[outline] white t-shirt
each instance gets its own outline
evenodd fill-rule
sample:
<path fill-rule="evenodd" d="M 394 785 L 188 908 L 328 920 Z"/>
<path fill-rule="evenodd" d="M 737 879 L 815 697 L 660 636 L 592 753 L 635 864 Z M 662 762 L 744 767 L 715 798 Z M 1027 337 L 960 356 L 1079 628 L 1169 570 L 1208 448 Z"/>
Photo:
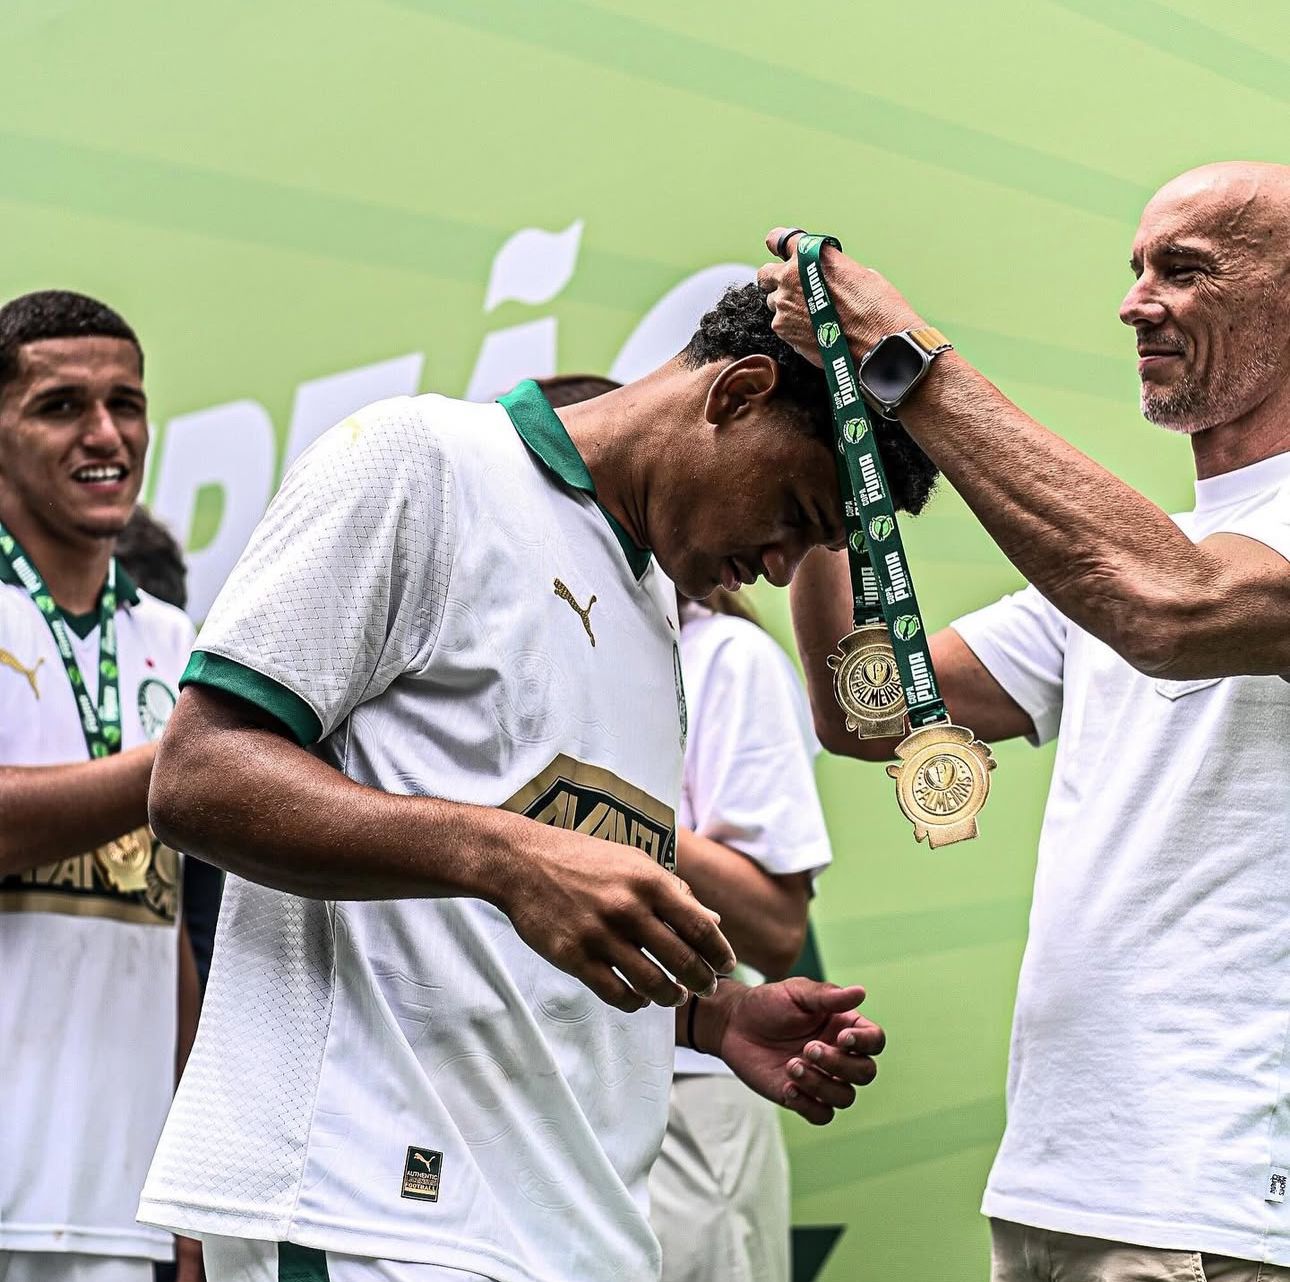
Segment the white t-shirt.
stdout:
<path fill-rule="evenodd" d="M 186 1233 L 283 1240 L 349 1255 L 420 1261 L 511 1282 L 639 1282 L 658 1272 L 658 1249 L 646 1217 L 646 1176 L 665 1132 L 675 1013 L 655 1006 L 625 1016 L 531 951 L 493 906 L 468 898 L 357 902 L 311 901 L 230 877 L 198 1037 L 143 1194 L 141 1218 Z M 530 382 L 496 406 L 426 396 L 382 401 L 327 432 L 293 468 L 208 617 L 186 678 L 234 691 L 272 712 L 352 779 L 383 790 L 506 808 L 633 847 L 671 867 L 684 731 L 674 589 L 652 560 L 612 526 L 592 495 L 590 476 L 555 414 Z"/>
<path fill-rule="evenodd" d="M 1051 1230 L 1290 1265 L 1290 1202 L 1283 1201 L 1290 1152 L 1290 684 L 1273 675 L 1177 681 L 1144 676 L 1029 589 L 954 623 L 957 632 L 1034 722 L 1039 742 L 1058 734 L 1057 754 L 1041 839 L 1029 935 L 1018 987 L 1008 1087 L 1008 1125 L 984 1197 L 985 1214 Z M 1197 483 L 1195 511 L 1173 519 L 1194 542 L 1221 531 L 1248 535 L 1290 559 L 1290 453 Z"/>
<path fill-rule="evenodd" d="M 700 835 L 740 851 L 773 876 L 820 871 L 832 861 L 831 849 L 812 768 L 819 749 L 800 677 L 774 639 L 749 620 L 713 612 L 693 603 L 684 606 L 680 650 L 690 716 L 689 734 L 685 752 L 679 822 Z M 678 1046 L 674 1071 L 689 1074 L 731 1073 L 722 1059 Z M 734 976 L 745 983 L 763 983 L 763 977 L 751 967 L 741 965 Z"/>
<path fill-rule="evenodd" d="M 178 858 L 143 828 L 94 851 L 0 880 L 0 1210 L 0 1251 L 68 1252 L 166 1259 L 174 1252 L 170 1236 L 135 1222 L 137 1200 L 174 1088 L 176 1042 Z M 44 766 L 84 761 L 87 751 L 75 700 L 52 634 L 27 592 L 0 568 L 0 765 Z M 182 612 L 135 589 L 118 569 L 117 641 L 123 748 L 129 749 L 159 737 L 191 646 L 194 630 Z M 99 628 L 82 637 L 69 628 L 77 663 L 92 699 L 98 700 Z"/>

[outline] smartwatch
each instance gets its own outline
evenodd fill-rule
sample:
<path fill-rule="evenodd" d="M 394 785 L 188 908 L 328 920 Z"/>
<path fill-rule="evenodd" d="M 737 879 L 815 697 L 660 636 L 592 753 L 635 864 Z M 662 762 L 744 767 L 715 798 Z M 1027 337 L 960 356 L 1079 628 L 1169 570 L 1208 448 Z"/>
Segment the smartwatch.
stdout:
<path fill-rule="evenodd" d="M 935 357 L 954 347 L 939 330 L 930 326 L 890 334 L 879 340 L 860 362 L 858 373 L 861 389 L 867 399 L 886 417 L 893 417 L 895 412 L 924 378 Z"/>

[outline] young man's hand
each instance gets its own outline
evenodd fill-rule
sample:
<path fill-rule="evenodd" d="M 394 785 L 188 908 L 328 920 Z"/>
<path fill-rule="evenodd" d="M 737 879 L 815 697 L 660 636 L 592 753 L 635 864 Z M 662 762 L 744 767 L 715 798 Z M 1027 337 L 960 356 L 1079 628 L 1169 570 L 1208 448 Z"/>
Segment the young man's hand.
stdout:
<path fill-rule="evenodd" d="M 525 832 L 528 848 L 509 862 L 513 872 L 506 885 L 490 897 L 509 918 L 523 941 L 547 960 L 586 984 L 602 1001 L 629 1013 L 651 1003 L 671 1007 L 683 1005 L 692 993 L 706 994 L 713 989 L 717 976 L 733 970 L 735 955 L 718 926 L 719 916 L 698 902 L 686 883 L 639 850 L 560 829 L 528 823 Z"/>
<path fill-rule="evenodd" d="M 875 1058 L 885 1046 L 884 1030 L 855 1011 L 866 995 L 860 986 L 844 987 L 796 977 L 777 983 L 751 988 L 723 984 L 717 1000 L 699 1003 L 695 1042 L 702 1050 L 712 1048 L 751 1089 L 819 1126 L 831 1121 L 836 1110 L 850 1107 L 856 1099 L 855 1087 L 869 1084 L 877 1074 Z"/>

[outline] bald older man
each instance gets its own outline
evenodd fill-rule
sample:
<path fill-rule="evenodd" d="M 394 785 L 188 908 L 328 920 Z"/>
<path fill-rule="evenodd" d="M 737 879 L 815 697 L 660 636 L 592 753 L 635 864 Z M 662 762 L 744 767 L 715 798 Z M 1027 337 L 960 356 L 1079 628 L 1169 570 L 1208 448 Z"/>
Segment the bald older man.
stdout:
<path fill-rule="evenodd" d="M 959 620 L 932 638 L 932 654 L 952 716 L 985 738 L 1058 739 L 1014 1024 L 1005 1135 L 983 1200 L 993 1228 L 994 1282 L 1290 1279 L 1290 684 L 1290 406 L 1290 168 L 1225 163 L 1191 171 L 1168 184 L 1146 206 L 1132 249 L 1134 278 L 1119 315 L 1136 333 L 1143 416 L 1190 439 L 1197 474 L 1195 509 L 1172 517 L 1032 419 L 954 351 L 937 356 L 898 414 L 1032 587 Z M 821 551 L 810 556 L 793 585 L 794 616 L 821 740 L 833 751 L 870 759 L 889 757 L 894 741 L 862 742 L 845 732 L 824 658 L 852 624 L 844 557 Z M 823 260 L 854 353 L 925 323 L 891 283 L 835 251 Z M 816 347 L 792 262 L 762 269 L 777 329 L 806 355 Z"/>

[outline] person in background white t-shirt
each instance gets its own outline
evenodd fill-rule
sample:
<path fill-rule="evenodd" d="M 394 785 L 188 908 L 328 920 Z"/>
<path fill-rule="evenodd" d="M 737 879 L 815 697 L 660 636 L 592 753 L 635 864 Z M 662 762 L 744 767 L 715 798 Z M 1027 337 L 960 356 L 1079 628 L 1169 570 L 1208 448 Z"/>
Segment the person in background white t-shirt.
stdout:
<path fill-rule="evenodd" d="M 1132 250 L 1133 284 L 1119 317 L 1136 332 L 1144 417 L 1190 437 L 1197 475 L 1195 510 L 1172 518 L 1028 417 L 957 355 L 941 356 L 900 408 L 900 417 L 1032 586 L 937 633 L 931 650 L 952 717 L 985 738 L 1058 739 L 1014 1020 L 1006 1132 L 983 1200 L 992 1222 L 995 1282 L 1065 1279 L 1290 1279 L 1290 684 L 1290 469 L 1290 167 L 1227 163 L 1197 169 L 1169 183 L 1146 205 Z M 794 584 L 794 614 L 821 738 L 831 750 L 882 759 L 894 746 L 847 737 L 833 706 L 824 657 L 850 625 L 845 565 L 828 556 L 812 556 Z M 833 253 L 825 258 L 853 348 L 868 349 L 884 332 L 919 323 L 908 303 L 878 275 Z M 810 341 L 790 265 L 764 269 L 778 330 L 803 350 Z M 1000 777 L 983 827 L 1007 824 L 1007 778 Z"/>
<path fill-rule="evenodd" d="M 135 1223 L 136 1202 L 173 1092 L 177 1056 L 192 1042 L 197 979 L 186 935 L 177 922 L 178 856 L 147 828 L 146 799 L 156 743 L 175 698 L 194 632 L 184 613 L 137 589 L 112 553 L 140 490 L 148 439 L 142 353 L 136 336 L 120 316 L 95 300 L 64 291 L 41 291 L 0 307 L 0 1120 L 0 1282 L 152 1282 L 154 1265 L 175 1253 L 172 1235 Z M 183 1242 L 178 1263 L 181 1282 L 201 1278 L 200 1244 Z"/>
<path fill-rule="evenodd" d="M 784 653 L 738 597 L 722 589 L 703 603 L 682 603 L 680 649 L 690 715 L 678 824 L 678 867 L 701 899 L 721 913 L 723 927 L 744 964 L 737 973 L 747 983 L 784 977 L 802 950 L 814 876 L 831 861 L 830 844 L 814 779 L 813 761 L 819 750 L 801 680 Z M 663 1282 L 789 1282 L 789 1165 L 776 1109 L 743 1086 L 720 1060 L 685 1047 L 677 1047 L 667 1133 L 650 1177 L 651 1221 L 662 1245 Z"/>

